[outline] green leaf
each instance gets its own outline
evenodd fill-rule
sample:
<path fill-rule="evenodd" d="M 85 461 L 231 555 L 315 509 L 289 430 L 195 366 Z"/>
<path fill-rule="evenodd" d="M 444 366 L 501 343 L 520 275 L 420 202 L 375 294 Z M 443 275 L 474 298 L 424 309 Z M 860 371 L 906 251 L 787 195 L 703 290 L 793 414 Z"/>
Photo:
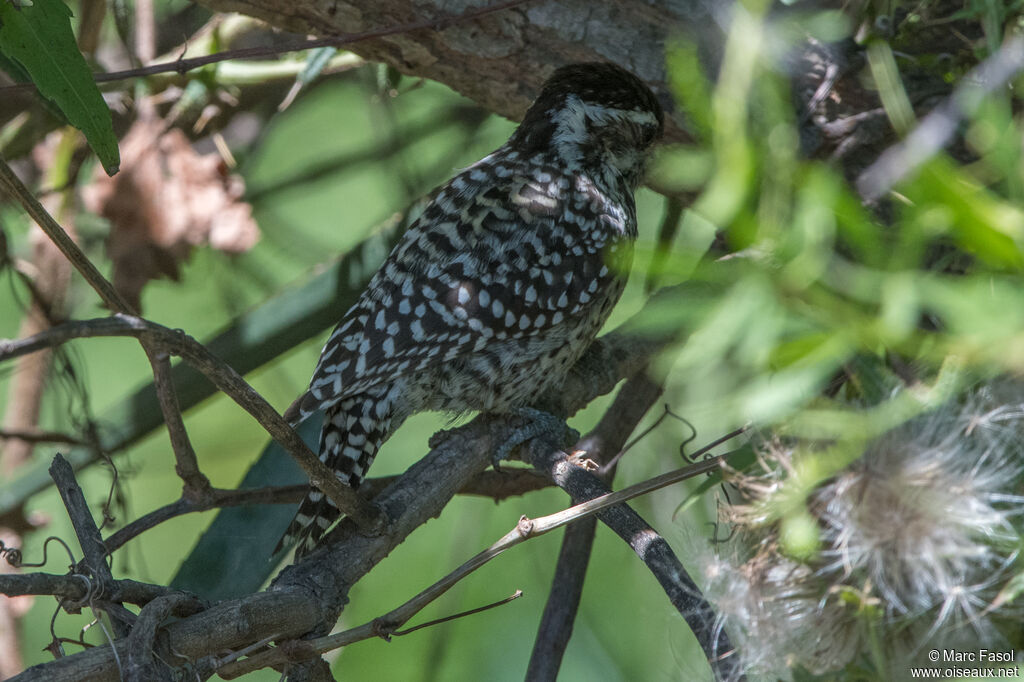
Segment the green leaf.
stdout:
<path fill-rule="evenodd" d="M 296 504 L 278 505 L 252 505 L 221 509 L 183 562 L 170 585 L 173 589 L 186 590 L 212 602 L 239 597 L 260 590 L 281 559 L 272 555 L 273 549 L 295 514 Z M 307 481 L 305 474 L 279 444 L 271 441 L 248 471 L 239 487 L 243 489 L 303 483 Z M 297 428 L 304 441 L 316 452 L 321 420 L 309 419 Z"/>
<path fill-rule="evenodd" d="M 70 23 L 71 11 L 59 0 L 34 0 L 31 6 L 17 6 L 5 0 L 0 2 L 0 52 L 24 68 L 41 94 L 55 103 L 73 125 L 82 131 L 109 175 L 117 172 L 120 162 L 117 140 L 113 130 L 111 115 L 94 80 L 87 63 L 77 47 Z"/>

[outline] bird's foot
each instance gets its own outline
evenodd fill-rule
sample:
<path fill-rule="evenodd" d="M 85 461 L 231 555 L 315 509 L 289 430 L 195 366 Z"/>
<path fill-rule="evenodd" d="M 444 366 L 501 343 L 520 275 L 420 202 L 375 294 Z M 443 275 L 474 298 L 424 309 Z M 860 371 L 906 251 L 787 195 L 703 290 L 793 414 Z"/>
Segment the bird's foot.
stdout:
<path fill-rule="evenodd" d="M 513 450 L 530 441 L 540 438 L 554 447 L 568 446 L 578 441 L 580 433 L 568 426 L 564 419 L 559 418 L 547 412 L 533 408 L 524 407 L 512 409 L 509 414 L 530 420 L 515 429 L 504 442 L 497 448 L 492 456 L 492 464 L 495 470 L 500 471 L 500 463 L 508 458 Z"/>

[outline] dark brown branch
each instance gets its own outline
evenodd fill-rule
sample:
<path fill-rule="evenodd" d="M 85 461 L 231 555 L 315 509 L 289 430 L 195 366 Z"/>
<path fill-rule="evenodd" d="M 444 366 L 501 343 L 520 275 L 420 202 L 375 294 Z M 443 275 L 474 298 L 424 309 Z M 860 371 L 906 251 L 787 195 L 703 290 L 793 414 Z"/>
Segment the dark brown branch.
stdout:
<path fill-rule="evenodd" d="M 173 381 L 169 356 L 162 352 L 148 352 L 153 374 L 157 395 L 176 461 L 175 471 L 184 483 L 183 497 L 188 498 L 200 497 L 211 488 L 207 477 L 200 471 L 197 458 L 184 425 Z"/>
<path fill-rule="evenodd" d="M 258 504 L 290 504 L 300 502 L 310 490 L 307 484 L 296 485 L 234 490 L 211 488 L 203 496 L 193 500 L 184 497 L 146 514 L 113 533 L 104 542 L 111 554 L 137 536 L 161 523 L 181 515 L 213 509 Z M 480 472 L 465 484 L 458 494 L 486 497 L 497 501 L 552 486 L 551 481 L 530 469 L 506 468 L 500 472 L 489 470 Z M 360 487 L 359 494 L 369 499 L 397 480 L 398 476 L 367 478 Z"/>
<path fill-rule="evenodd" d="M 298 502 L 309 492 L 309 486 L 304 484 L 297 485 L 251 489 L 229 490 L 211 488 L 203 495 L 196 499 L 182 498 L 146 514 L 113 533 L 104 542 L 111 554 L 135 537 L 159 524 L 176 517 L 189 513 L 206 511 L 215 508 L 240 506 L 252 504 L 281 504 Z"/>
<path fill-rule="evenodd" d="M 598 513 L 598 518 L 625 541 L 655 576 L 673 605 L 685 619 L 696 637 L 712 668 L 720 678 L 733 679 L 733 671 L 727 668 L 736 659 L 727 655 L 733 650 L 726 634 L 717 627 L 715 613 L 665 540 L 626 504 L 617 504 Z M 546 447 L 536 441 L 529 450 L 533 465 L 540 470 L 548 473 L 554 482 L 566 491 L 576 503 L 594 500 L 613 493 L 599 477 L 575 464 L 565 453 Z M 717 462 L 702 465 L 716 467 Z M 651 480 L 665 479 L 669 474 Z"/>
<path fill-rule="evenodd" d="M 571 636 L 582 593 L 583 585 L 591 554 L 597 518 L 589 517 L 566 528 L 550 591 L 538 629 L 526 674 L 527 680 L 553 680 L 557 678 L 563 656 Z M 662 393 L 660 385 L 641 372 L 628 380 L 622 387 L 612 404 L 594 429 L 580 440 L 574 449 L 585 451 L 588 458 L 602 465 L 610 461 L 624 446 L 630 434 Z M 612 470 L 608 475 L 608 480 L 615 474 Z"/>
<path fill-rule="evenodd" d="M 185 428 L 173 380 L 169 356 L 164 352 L 146 351 L 152 368 L 158 400 L 176 461 L 175 470 L 184 483 L 183 499 L 201 499 L 211 488 L 209 480 L 200 470 L 195 452 Z"/>
<path fill-rule="evenodd" d="M 82 602 L 94 594 L 93 584 L 86 576 L 78 574 L 57 575 L 39 572 L 19 574 L 0 574 L 0 594 L 10 597 L 29 595 L 51 595 L 70 602 Z M 190 603 L 182 602 L 182 606 L 173 612 L 178 616 L 187 616 L 199 612 L 204 607 L 193 595 L 166 587 L 132 580 L 114 580 L 108 594 L 104 595 L 106 601 L 117 603 L 127 603 L 144 606 L 159 597 L 171 594 L 181 594 L 196 600 Z"/>
<path fill-rule="evenodd" d="M 38 429 L 22 430 L 0 429 L 0 440 L 19 440 L 30 443 L 54 443 L 72 445 L 86 445 L 87 441 L 79 437 L 69 434 L 60 432 Z"/>
<path fill-rule="evenodd" d="M 345 47 L 363 41 L 428 29 L 441 30 L 449 26 L 521 5 L 529 0 L 508 0 L 495 4 L 433 19 L 426 19 L 363 32 L 346 34 L 339 36 L 287 44 L 235 49 L 193 58 L 181 58 L 171 62 L 114 72 L 93 74 L 97 83 L 111 82 L 168 73 L 184 74 L 192 70 L 212 64 L 230 60 L 242 60 L 275 57 L 292 52 L 328 47 Z M 25 83 L 0 87 L 0 93 L 35 89 L 35 84 Z"/>
<path fill-rule="evenodd" d="M 183 593 L 174 593 L 157 597 L 141 610 L 128 638 L 127 655 L 123 665 L 123 677 L 126 682 L 147 682 L 155 680 L 172 680 L 171 670 L 166 664 L 162 664 L 154 655 L 158 628 L 165 620 L 181 609 L 194 606 L 195 598 Z"/>
<path fill-rule="evenodd" d="M 590 516 L 566 528 L 561 545 L 549 595 L 538 627 L 525 678 L 527 680 L 555 680 L 572 634 L 576 616 L 582 596 L 583 585 L 592 551 L 596 530 L 597 518 Z"/>
<path fill-rule="evenodd" d="M 330 469 L 317 458 L 279 413 L 232 368 L 218 359 L 197 341 L 179 330 L 173 330 L 137 317 L 118 314 L 110 317 L 81 322 L 72 322 L 57 326 L 28 339 L 12 341 L 0 341 L 0 361 L 64 342 L 74 338 L 114 336 L 125 336 L 139 339 L 147 348 L 177 355 L 206 376 L 216 386 L 255 418 L 273 438 L 285 448 L 309 476 L 311 484 L 322 490 L 349 516 L 369 530 L 378 527 L 382 522 L 375 507 L 338 480 Z"/>
<path fill-rule="evenodd" d="M 319 613 L 315 603 L 308 596 L 279 592 L 255 594 L 245 599 L 228 601 L 170 625 L 166 628 L 168 650 L 192 660 L 197 660 L 209 654 L 231 649 L 271 636 L 279 637 L 296 636 L 315 627 Z M 93 647 L 83 652 L 30 668 L 13 679 L 19 682 L 78 682 L 82 680 L 120 682 L 119 670 L 110 645 Z M 128 640 L 119 638 L 114 644 L 122 661 L 128 656 Z M 183 632 L 191 634 L 182 637 Z"/>
<path fill-rule="evenodd" d="M 111 310 L 130 313 L 134 312 L 131 307 L 89 260 L 63 229 L 20 180 L 4 160 L 0 156 L 0 188 L 21 204 L 24 209 L 86 280 Z"/>
<path fill-rule="evenodd" d="M 63 456 L 58 453 L 54 458 L 49 470 L 67 511 L 83 552 L 83 558 L 76 568 L 76 573 L 84 575 L 94 582 L 93 594 L 102 599 L 106 599 L 113 590 L 114 580 L 107 562 L 107 552 L 98 528 L 88 507 L 81 489 L 77 483 L 72 467 Z M 124 624 L 111 612 L 111 618 L 116 630 Z M 126 633 L 122 631 L 119 636 Z"/>

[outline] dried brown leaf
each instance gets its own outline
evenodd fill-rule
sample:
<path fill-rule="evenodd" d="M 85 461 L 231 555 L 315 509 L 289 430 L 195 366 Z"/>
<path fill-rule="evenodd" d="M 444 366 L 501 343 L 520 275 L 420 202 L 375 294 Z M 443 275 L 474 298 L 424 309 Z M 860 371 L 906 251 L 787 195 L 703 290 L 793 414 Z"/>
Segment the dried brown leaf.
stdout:
<path fill-rule="evenodd" d="M 259 230 L 251 215 L 251 206 L 242 200 L 245 184 L 240 176 L 229 172 L 219 155 L 196 153 L 185 134 L 177 129 L 164 130 L 162 122 L 138 120 L 121 142 L 122 171 L 111 179 L 97 172 L 94 182 L 82 193 L 86 208 L 108 219 L 112 225 L 106 246 L 113 265 L 113 283 L 120 293 L 139 310 L 142 290 L 148 281 L 162 277 L 178 281 L 181 263 L 187 259 L 194 247 L 205 245 L 230 253 L 245 252 L 259 239 Z"/>

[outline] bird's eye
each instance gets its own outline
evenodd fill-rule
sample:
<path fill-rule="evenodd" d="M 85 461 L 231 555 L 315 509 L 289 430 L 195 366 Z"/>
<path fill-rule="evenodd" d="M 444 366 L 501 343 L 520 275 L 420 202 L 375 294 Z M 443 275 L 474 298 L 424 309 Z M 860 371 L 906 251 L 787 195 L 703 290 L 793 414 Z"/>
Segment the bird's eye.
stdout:
<path fill-rule="evenodd" d="M 639 139 L 642 147 L 647 148 L 654 142 L 656 134 L 656 129 L 651 126 L 640 126 L 639 135 Z"/>

